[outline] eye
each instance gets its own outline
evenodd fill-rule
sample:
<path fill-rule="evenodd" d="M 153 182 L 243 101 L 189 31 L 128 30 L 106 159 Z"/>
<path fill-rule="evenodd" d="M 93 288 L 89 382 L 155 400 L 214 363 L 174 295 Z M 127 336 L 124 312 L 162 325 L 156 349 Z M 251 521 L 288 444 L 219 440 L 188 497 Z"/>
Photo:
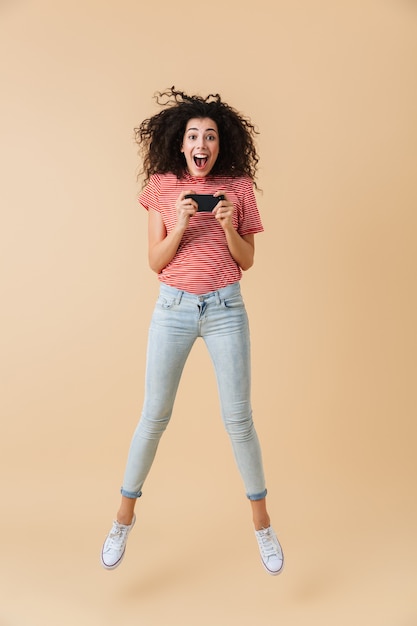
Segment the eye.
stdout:
<path fill-rule="evenodd" d="M 194 134 L 190 134 L 189 136 L 188 134 L 188 139 L 190 140 L 194 140 L 196 139 L 196 135 Z"/>
<path fill-rule="evenodd" d="M 207 140 L 211 141 L 215 141 L 216 140 L 216 136 L 214 135 L 208 135 L 207 138 Z"/>

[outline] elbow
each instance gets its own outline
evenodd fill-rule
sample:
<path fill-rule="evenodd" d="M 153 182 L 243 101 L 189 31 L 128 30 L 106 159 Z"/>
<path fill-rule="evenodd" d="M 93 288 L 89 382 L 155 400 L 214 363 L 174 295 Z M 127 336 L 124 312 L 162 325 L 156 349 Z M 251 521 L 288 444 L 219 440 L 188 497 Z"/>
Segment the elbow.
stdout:
<path fill-rule="evenodd" d="M 158 266 L 153 264 L 149 264 L 150 269 L 157 274 L 160 274 L 163 268 L 161 268 Z"/>
<path fill-rule="evenodd" d="M 151 270 L 157 274 L 158 274 L 162 271 L 163 267 L 160 266 L 160 262 L 159 264 L 156 258 L 155 260 L 152 256 L 149 256 L 148 259 L 148 263 Z"/>
<path fill-rule="evenodd" d="M 253 263 L 251 263 L 244 266 L 241 266 L 241 270 L 245 272 L 249 270 L 252 267 Z"/>
<path fill-rule="evenodd" d="M 253 265 L 254 263 L 254 259 L 252 256 L 252 258 L 247 260 L 243 263 L 240 266 L 240 267 L 242 271 L 246 271 L 250 269 Z"/>

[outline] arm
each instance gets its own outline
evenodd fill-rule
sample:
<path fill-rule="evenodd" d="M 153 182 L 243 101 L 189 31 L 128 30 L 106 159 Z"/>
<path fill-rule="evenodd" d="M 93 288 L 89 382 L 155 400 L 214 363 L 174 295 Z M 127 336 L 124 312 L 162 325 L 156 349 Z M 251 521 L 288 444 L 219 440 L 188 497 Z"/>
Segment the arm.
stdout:
<path fill-rule="evenodd" d="M 190 219 L 195 213 L 197 209 L 196 203 L 190 199 L 183 199 L 186 194 L 195 193 L 190 190 L 181 193 L 176 203 L 177 217 L 177 221 L 174 229 L 168 235 L 162 217 L 157 211 L 149 208 L 148 215 L 148 258 L 151 269 L 157 273 L 160 273 L 174 257 L 177 251 L 184 233 L 188 225 Z"/>
<path fill-rule="evenodd" d="M 213 211 L 213 213 L 222 227 L 225 234 L 228 247 L 231 255 L 235 261 L 243 271 L 248 270 L 254 264 L 254 235 L 250 234 L 241 236 L 235 229 L 233 225 L 232 219 L 234 211 L 234 207 L 233 203 L 229 201 L 222 191 L 216 193 L 223 193 L 225 199 L 220 201 Z"/>
<path fill-rule="evenodd" d="M 226 238 L 230 253 L 233 258 L 243 271 L 250 269 L 254 262 L 254 234 L 242 235 L 241 237 L 233 227 L 231 229 L 225 230 Z"/>

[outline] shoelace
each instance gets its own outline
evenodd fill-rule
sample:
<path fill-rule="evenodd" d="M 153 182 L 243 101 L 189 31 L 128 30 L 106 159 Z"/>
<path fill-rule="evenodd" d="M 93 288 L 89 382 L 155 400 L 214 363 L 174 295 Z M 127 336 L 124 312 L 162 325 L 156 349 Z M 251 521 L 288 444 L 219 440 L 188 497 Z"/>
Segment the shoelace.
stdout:
<path fill-rule="evenodd" d="M 272 556 L 278 556 L 278 551 L 272 536 L 268 529 L 267 531 L 263 531 L 257 536 L 261 539 L 260 546 L 261 550 L 264 558 L 268 558 Z"/>
<path fill-rule="evenodd" d="M 109 548 L 118 547 L 123 543 L 126 533 L 127 535 L 128 528 L 124 527 L 120 525 L 115 525 L 109 535 Z"/>

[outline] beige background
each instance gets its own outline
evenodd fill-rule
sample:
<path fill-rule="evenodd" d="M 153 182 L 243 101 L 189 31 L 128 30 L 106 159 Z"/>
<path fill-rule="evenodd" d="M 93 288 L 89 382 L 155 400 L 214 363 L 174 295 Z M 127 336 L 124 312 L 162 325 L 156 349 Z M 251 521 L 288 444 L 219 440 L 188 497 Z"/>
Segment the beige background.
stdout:
<path fill-rule="evenodd" d="M 417 6 L 412 0 L 292 0 L 196 3 L 99 0 L 3 0 L 0 5 L 1 251 L 1 626 L 137 625 L 226 626 L 264 624 L 339 626 L 417 626 L 416 379 L 416 322 Z M 146 264 L 146 213 L 137 206 L 137 159 L 132 128 L 156 110 L 153 92 L 173 85 L 191 92 L 216 92 L 254 120 L 261 132 L 258 143 L 261 156 L 259 204 L 267 232 L 257 236 L 256 264 L 242 282 L 252 326 L 254 378 L 253 402 L 267 470 L 270 510 L 288 560 L 282 577 L 269 578 L 260 567 L 247 503 L 219 417 L 214 377 L 203 346 L 197 344 L 185 371 L 172 424 L 164 439 L 138 509 L 139 517 L 123 567 L 111 574 L 99 568 L 99 550 L 115 511 L 128 444 L 141 407 L 147 327 L 157 290 L 157 280 Z"/>

